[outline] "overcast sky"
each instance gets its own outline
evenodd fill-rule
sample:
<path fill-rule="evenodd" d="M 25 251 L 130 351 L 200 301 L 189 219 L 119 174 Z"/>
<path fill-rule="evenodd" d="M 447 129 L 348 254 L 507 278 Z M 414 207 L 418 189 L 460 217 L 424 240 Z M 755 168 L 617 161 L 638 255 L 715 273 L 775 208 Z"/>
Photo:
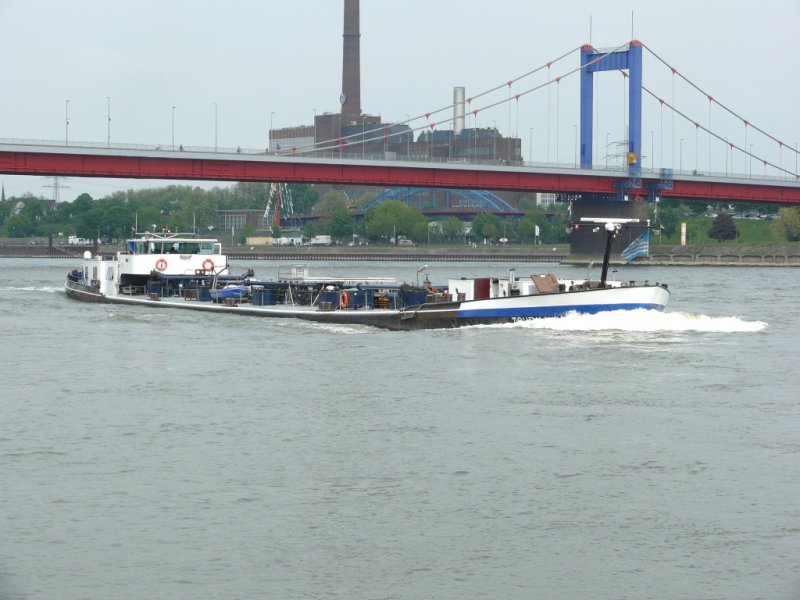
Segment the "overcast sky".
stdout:
<path fill-rule="evenodd" d="M 174 105 L 176 145 L 214 147 L 214 102 L 217 106 L 217 134 L 219 147 L 266 148 L 270 118 L 275 127 L 312 123 L 314 112 L 339 111 L 343 0 L 120 0 L 113 2 L 94 0 L 0 0 L 0 83 L 0 139 L 65 140 L 65 101 L 69 100 L 69 141 L 106 142 L 108 97 L 111 102 L 111 143 L 170 145 Z M 390 120 L 404 120 L 451 103 L 453 86 L 465 86 L 469 96 L 512 79 L 590 41 L 597 47 L 615 47 L 631 39 L 632 11 L 634 35 L 699 86 L 757 126 L 794 146 L 800 139 L 800 79 L 795 55 L 800 22 L 800 0 L 673 0 L 536 2 L 529 0 L 403 0 L 361 0 L 362 109 Z M 577 76 L 571 76 L 550 92 L 550 112 L 547 92 L 532 93 L 516 104 L 478 113 L 478 126 L 496 125 L 504 135 L 516 133 L 523 141 L 524 158 L 540 162 L 560 160 L 566 164 L 573 160 L 578 119 Z M 673 134 L 671 114 L 645 95 L 643 134 L 644 166 L 708 169 L 708 137 L 696 136 L 693 125 L 677 120 Z M 597 75 L 596 163 L 606 164 L 605 142 L 624 139 L 623 79 L 617 72 Z M 62 201 L 86 191 L 99 198 L 115 190 L 154 185 L 130 180 L 71 179 Z M 671 103 L 674 77 L 645 50 L 643 84 Z M 708 100 L 678 80 L 674 92 L 678 107 L 706 126 L 709 119 Z M 711 128 L 744 148 L 744 126 L 718 108 L 711 109 Z M 44 178 L 0 176 L 7 194 L 52 194 Z M 778 163 L 778 147 L 750 131 L 747 142 L 758 155 Z M 546 71 L 512 86 L 515 94 L 546 81 Z M 577 53 L 551 68 L 554 77 L 578 66 Z M 725 171 L 725 153 L 720 148 L 711 160 L 714 171 Z M 730 167 L 738 172 L 748 169 L 747 159 L 734 153 Z M 784 166 L 794 171 L 794 154 L 783 149 Z"/>

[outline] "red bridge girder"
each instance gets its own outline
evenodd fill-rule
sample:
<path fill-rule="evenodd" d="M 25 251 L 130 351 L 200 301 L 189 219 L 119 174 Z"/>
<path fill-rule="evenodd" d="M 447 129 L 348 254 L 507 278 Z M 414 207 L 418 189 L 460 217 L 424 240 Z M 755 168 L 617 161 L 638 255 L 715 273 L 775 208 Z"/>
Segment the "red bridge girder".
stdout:
<path fill-rule="evenodd" d="M 725 182 L 715 181 L 702 181 L 698 178 L 690 180 L 674 180 L 673 190 L 663 191 L 662 196 L 672 198 L 699 199 L 707 199 L 713 201 L 729 201 L 762 202 L 789 204 L 800 204 L 800 187 L 792 186 L 782 186 L 778 184 L 760 184 L 738 181 Z"/>
<path fill-rule="evenodd" d="M 430 163 L 421 165 L 383 161 L 366 161 L 285 157 L 243 154 L 239 155 L 187 152 L 130 151 L 111 149 L 58 148 L 54 150 L 44 150 L 37 147 L 0 145 L 0 174 L 24 175 L 227 181 L 267 181 L 365 185 L 385 187 L 403 186 L 569 193 L 592 193 L 611 194 L 615 192 L 614 182 L 626 179 L 621 173 L 578 170 Z M 674 180 L 672 189 L 659 193 L 664 197 L 726 201 L 769 202 L 800 205 L 800 185 L 796 182 L 735 179 L 728 180 L 693 176 Z M 630 194 L 644 196 L 647 190 L 633 189 Z"/>

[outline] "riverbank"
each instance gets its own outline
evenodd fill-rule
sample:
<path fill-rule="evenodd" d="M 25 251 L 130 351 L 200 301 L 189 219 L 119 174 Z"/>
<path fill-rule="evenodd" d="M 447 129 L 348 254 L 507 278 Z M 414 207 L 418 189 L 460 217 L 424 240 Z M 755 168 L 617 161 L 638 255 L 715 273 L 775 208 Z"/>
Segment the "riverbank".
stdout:
<path fill-rule="evenodd" d="M 261 260 L 281 262 L 330 261 L 370 262 L 404 261 L 429 262 L 495 262 L 584 264 L 590 261 L 601 262 L 602 256 L 572 255 L 567 245 L 547 246 L 513 246 L 441 246 L 407 247 L 378 246 L 348 247 L 341 246 L 323 247 L 294 246 L 290 247 L 237 247 L 226 253 L 232 260 Z M 687 246 L 653 245 L 650 249 L 650 257 L 638 259 L 634 264 L 696 266 L 787 266 L 800 267 L 800 244 L 767 245 L 716 244 Z M 80 258 L 89 247 L 39 244 L 6 244 L 0 245 L 0 258 Z M 104 245 L 99 248 L 100 253 L 111 254 L 121 249 L 121 245 Z M 617 265 L 621 261 L 611 261 Z"/>

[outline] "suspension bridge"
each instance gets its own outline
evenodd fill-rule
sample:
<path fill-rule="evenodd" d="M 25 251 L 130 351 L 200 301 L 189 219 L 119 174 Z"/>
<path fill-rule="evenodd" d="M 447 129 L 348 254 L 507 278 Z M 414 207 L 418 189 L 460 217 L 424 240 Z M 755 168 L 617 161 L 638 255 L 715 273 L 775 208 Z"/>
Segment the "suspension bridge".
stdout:
<path fill-rule="evenodd" d="M 722 102 L 646 45 L 635 40 L 607 50 L 584 45 L 467 99 L 420 113 L 392 126 L 367 127 L 364 120 L 359 130 L 339 128 L 334 135 L 306 144 L 263 149 L 183 147 L 110 143 L 70 141 L 67 134 L 63 141 L 12 139 L 0 140 L 0 174 L 22 175 L 222 181 L 254 181 L 415 188 L 435 188 L 560 193 L 588 199 L 651 200 L 670 198 L 731 202 L 759 202 L 800 205 L 797 144 L 787 144 L 781 136 L 760 126 L 757 119 L 738 114 L 732 102 Z M 538 110 L 530 100 L 547 95 L 547 160 L 538 162 L 522 156 L 498 160 L 495 153 L 487 155 L 487 138 L 495 145 L 512 141 L 521 147 L 518 129 L 519 111 Z M 615 143 L 621 150 L 609 163 L 609 132 L 601 154 L 595 79 L 602 72 L 618 73 L 623 81 L 623 112 L 626 122 L 624 139 Z M 508 113 L 508 137 L 499 137 L 495 126 L 488 137 L 478 138 L 478 119 L 499 110 Z M 580 107 L 574 121 L 562 117 L 561 95 L 565 82 L 578 78 Z M 648 81 L 643 68 L 645 52 L 652 67 L 666 69 L 672 80 L 672 95 L 660 93 Z M 574 130 L 573 156 L 564 161 L 564 131 Z M 475 127 L 441 136 L 442 131 L 466 117 Z M 675 95 L 678 82 L 690 92 L 680 103 Z M 660 164 L 656 167 L 655 132 L 659 130 Z M 648 156 L 642 132 L 650 130 L 650 151 Z M 698 114 L 698 98 L 708 105 L 702 116 Z M 576 54 L 579 60 L 563 68 L 567 58 Z M 664 112 L 672 124 L 664 129 Z M 528 154 L 533 155 L 533 129 Z M 396 152 L 406 144 L 408 152 Z M 658 116 L 660 128 L 652 121 Z"/>

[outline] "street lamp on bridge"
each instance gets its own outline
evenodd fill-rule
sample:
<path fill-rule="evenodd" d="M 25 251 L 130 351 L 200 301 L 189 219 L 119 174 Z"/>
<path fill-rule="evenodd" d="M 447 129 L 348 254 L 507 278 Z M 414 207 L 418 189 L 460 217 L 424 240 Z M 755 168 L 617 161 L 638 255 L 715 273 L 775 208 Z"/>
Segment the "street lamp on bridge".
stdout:
<path fill-rule="evenodd" d="M 271 153 L 272 150 L 271 141 L 271 139 L 273 128 L 273 119 L 275 112 L 273 111 L 271 112 L 270 113 L 270 128 L 268 138 L 268 149 Z"/>
<path fill-rule="evenodd" d="M 493 141 L 493 154 L 492 158 L 493 162 L 496 161 L 496 144 L 497 134 L 496 121 L 494 120 L 492 121 L 493 125 L 493 129 L 492 133 Z"/>
<path fill-rule="evenodd" d="M 682 170 L 682 144 L 685 138 L 681 138 L 679 142 L 679 174 Z"/>
<path fill-rule="evenodd" d="M 65 145 L 69 145 L 68 139 L 69 123 L 69 112 L 68 112 L 70 100 L 67 99 L 65 103 Z"/>
<path fill-rule="evenodd" d="M 313 142 L 312 150 L 316 150 L 317 143 L 317 139 L 316 130 L 317 132 L 316 123 L 317 109 L 313 108 L 314 117 L 313 134 L 314 141 Z"/>
<path fill-rule="evenodd" d="M 410 160 L 410 144 L 413 137 L 413 128 L 411 128 L 409 124 L 411 120 L 409 114 L 406 114 L 406 125 L 409 127 L 410 131 L 407 137 L 407 149 L 406 160 Z"/>
<path fill-rule="evenodd" d="M 176 107 L 173 105 L 171 108 L 171 145 L 173 152 L 175 149 L 175 142 L 174 144 L 175 138 L 175 111 Z"/>
<path fill-rule="evenodd" d="M 534 129 L 532 126 L 529 130 L 529 159 L 532 164 L 533 161 L 533 139 Z"/>
<path fill-rule="evenodd" d="M 726 150 L 725 159 L 725 173 L 726 177 L 728 176 L 729 172 L 729 142 L 727 136 L 725 138 L 725 146 Z"/>
<path fill-rule="evenodd" d="M 577 142 L 578 138 L 577 131 L 577 125 L 574 125 L 574 168 L 577 168 L 578 160 L 578 146 Z"/>

